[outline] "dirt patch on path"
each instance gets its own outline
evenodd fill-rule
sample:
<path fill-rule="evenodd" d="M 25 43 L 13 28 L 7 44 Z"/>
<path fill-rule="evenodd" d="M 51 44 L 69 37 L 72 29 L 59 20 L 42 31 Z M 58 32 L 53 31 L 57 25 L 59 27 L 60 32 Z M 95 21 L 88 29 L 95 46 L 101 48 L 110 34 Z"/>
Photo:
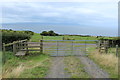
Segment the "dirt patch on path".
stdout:
<path fill-rule="evenodd" d="M 64 58 L 65 57 L 52 57 L 52 64 L 48 74 L 46 77 L 47 78 L 69 78 L 71 76 L 66 72 L 65 71 Z"/>

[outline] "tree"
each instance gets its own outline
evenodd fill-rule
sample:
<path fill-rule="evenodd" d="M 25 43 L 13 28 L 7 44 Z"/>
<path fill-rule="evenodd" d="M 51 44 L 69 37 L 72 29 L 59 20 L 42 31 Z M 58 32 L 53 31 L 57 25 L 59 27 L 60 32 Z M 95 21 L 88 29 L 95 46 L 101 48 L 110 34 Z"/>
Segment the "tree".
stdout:
<path fill-rule="evenodd" d="M 47 36 L 58 36 L 58 34 L 51 30 L 50 31 L 46 32 L 48 31 L 42 31 L 44 32 L 40 33 L 40 35 Z"/>
<path fill-rule="evenodd" d="M 42 31 L 44 32 L 40 33 L 40 35 L 47 36 L 48 34 L 48 32 L 46 31 Z"/>
<path fill-rule="evenodd" d="M 48 35 L 51 36 L 55 36 L 56 32 L 55 34 L 54 31 L 50 30 L 52 31 L 48 31 Z"/>

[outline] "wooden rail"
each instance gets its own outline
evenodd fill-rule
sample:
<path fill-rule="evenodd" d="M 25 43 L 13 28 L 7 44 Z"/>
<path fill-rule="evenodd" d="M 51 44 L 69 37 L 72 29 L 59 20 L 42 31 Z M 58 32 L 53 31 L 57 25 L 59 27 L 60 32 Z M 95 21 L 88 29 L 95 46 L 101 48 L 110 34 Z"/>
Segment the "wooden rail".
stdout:
<path fill-rule="evenodd" d="M 108 49 L 111 47 L 114 47 L 109 45 L 111 44 L 108 42 L 110 41 L 105 40 L 107 41 L 103 40 L 104 41 L 100 40 L 98 43 L 99 52 L 102 53 L 106 53 L 107 55 L 108 51 Z M 115 49 L 116 47 L 115 53 L 116 51 L 116 56 L 118 56 L 119 52 L 119 48 L 118 50 L 119 46 L 117 44 L 116 46 Z"/>
<path fill-rule="evenodd" d="M 25 40 L 15 41 L 13 43 L 9 43 L 7 44 L 3 43 L 3 51 L 5 54 L 6 48 L 6 47 L 11 46 L 13 46 L 13 50 L 12 50 L 15 55 L 19 56 L 20 55 L 24 55 L 28 54 L 29 51 L 40 51 L 40 53 L 43 53 L 43 40 L 40 40 L 40 42 L 28 42 L 28 41 L 26 38 Z M 41 45 L 34 46 L 28 45 L 31 44 L 39 44 Z M 37 49 L 28 49 L 30 48 L 39 48 Z"/>

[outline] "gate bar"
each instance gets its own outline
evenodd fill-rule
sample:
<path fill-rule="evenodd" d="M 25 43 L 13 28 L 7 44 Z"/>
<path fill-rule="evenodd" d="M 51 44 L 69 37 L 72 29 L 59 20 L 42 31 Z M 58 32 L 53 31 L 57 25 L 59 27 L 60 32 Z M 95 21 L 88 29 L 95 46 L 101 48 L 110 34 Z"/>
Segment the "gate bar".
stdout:
<path fill-rule="evenodd" d="M 98 40 L 42 40 L 45 41 L 100 41 Z"/>

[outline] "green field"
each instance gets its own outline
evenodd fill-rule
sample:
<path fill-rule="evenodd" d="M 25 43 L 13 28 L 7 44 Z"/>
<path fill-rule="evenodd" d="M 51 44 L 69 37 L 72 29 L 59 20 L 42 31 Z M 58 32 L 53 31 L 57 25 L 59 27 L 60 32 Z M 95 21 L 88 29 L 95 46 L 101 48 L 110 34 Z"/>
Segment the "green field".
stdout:
<path fill-rule="evenodd" d="M 43 35 L 43 40 L 63 40 L 63 37 L 65 38 L 77 40 L 97 40 L 101 38 L 102 37 L 99 38 L 98 38 L 94 36 L 82 37 L 84 36 L 72 36 L 66 35 L 68 36 L 64 35 L 66 36 L 44 36 Z M 35 42 L 39 42 L 40 39 L 42 39 L 42 36 L 40 34 L 36 33 L 33 33 L 35 34 L 31 37 L 30 41 Z M 110 37 L 103 37 L 105 39 L 113 39 Z"/>
<path fill-rule="evenodd" d="M 74 36 L 43 36 L 43 40 L 63 40 L 63 37 L 76 40 L 98 40 L 98 38 L 94 37 L 88 37 Z M 42 40 L 42 36 L 40 34 L 36 33 L 31 37 L 30 41 L 34 42 L 38 42 L 41 38 Z"/>

